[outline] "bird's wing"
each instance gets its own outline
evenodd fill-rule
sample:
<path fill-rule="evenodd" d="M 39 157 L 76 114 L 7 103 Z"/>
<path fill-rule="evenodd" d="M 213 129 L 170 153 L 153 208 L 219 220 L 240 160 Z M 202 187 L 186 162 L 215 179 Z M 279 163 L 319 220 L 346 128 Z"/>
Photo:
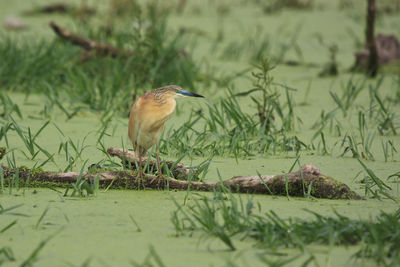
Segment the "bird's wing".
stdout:
<path fill-rule="evenodd" d="M 147 95 L 143 95 L 136 101 L 132 107 L 129 120 L 128 129 L 128 136 L 132 143 L 134 150 L 137 151 L 141 150 L 143 154 L 153 145 L 159 140 L 156 135 L 156 123 L 158 117 L 154 109 L 156 109 L 152 102 L 152 96 Z"/>
<path fill-rule="evenodd" d="M 128 130 L 129 137 L 135 150 L 142 149 L 140 150 L 145 151 L 158 142 L 163 129 L 165 121 L 171 116 L 175 109 L 176 101 L 172 98 L 161 105 L 154 100 L 154 95 L 148 94 L 144 94 L 135 103 L 132 108 L 130 115 Z"/>

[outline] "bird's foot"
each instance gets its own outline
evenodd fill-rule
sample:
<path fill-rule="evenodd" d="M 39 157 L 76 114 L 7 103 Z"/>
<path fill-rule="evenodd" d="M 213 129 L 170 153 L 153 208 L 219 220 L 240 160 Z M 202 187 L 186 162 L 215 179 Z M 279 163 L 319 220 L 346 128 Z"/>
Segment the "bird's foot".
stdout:
<path fill-rule="evenodd" d="M 153 177 L 150 182 L 150 184 L 153 184 L 153 182 L 156 182 L 157 187 L 160 187 L 160 185 L 163 181 L 164 180 L 164 176 L 161 174 L 159 173 Z"/>
<path fill-rule="evenodd" d="M 145 182 L 144 178 L 145 174 L 143 170 L 138 170 L 137 173 L 137 177 L 136 177 L 138 185 L 139 190 L 141 188 L 143 188 L 144 190 L 145 186 Z"/>

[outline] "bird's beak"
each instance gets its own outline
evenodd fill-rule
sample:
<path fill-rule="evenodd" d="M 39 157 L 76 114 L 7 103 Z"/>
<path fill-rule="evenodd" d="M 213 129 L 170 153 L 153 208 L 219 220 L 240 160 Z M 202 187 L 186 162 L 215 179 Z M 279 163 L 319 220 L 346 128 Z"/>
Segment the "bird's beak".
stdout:
<path fill-rule="evenodd" d="M 194 93 L 187 91 L 182 90 L 178 91 L 178 94 L 182 96 L 185 96 L 198 97 L 204 98 L 204 96 Z"/>

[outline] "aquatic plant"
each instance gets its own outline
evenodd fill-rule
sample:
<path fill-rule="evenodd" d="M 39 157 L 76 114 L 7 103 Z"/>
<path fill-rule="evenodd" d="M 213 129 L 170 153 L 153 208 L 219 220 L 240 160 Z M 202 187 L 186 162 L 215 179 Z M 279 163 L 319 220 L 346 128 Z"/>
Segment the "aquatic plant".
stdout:
<path fill-rule="evenodd" d="M 334 109 L 334 110 L 327 112 L 324 110 L 321 111 L 319 119 L 311 126 L 311 129 L 317 129 L 315 133 L 313 135 L 311 139 L 312 142 L 327 126 L 329 126 L 328 130 L 330 134 L 334 134 L 335 133 L 339 136 L 341 136 L 341 132 L 343 127 L 340 122 L 337 118 L 337 109 Z"/>
<path fill-rule="evenodd" d="M 9 144 L 8 140 L 7 133 L 11 128 L 11 123 L 7 122 L 9 123 L 5 123 L 1 126 L 0 131 L 0 142 L 4 137 L 5 141 L 6 147 L 9 148 Z M 2 157 L 4 157 L 4 154 L 2 154 Z"/>
<path fill-rule="evenodd" d="M 33 266 L 36 261 L 38 261 L 38 256 L 40 252 L 44 247 L 54 236 L 58 234 L 62 230 L 59 230 L 46 238 L 39 242 L 38 246 L 34 248 L 32 252 L 19 266 L 25 266 L 23 267 Z M 16 261 L 16 258 L 12 249 L 8 246 L 0 247 L 0 265 Z M 9 214 L 14 216 L 23 217 L 29 217 L 25 214 L 17 211 L 14 211 L 24 205 L 22 204 L 16 205 L 4 208 L 0 203 L 0 219 L 4 215 Z M 18 223 L 18 219 L 16 219 L 11 222 L 0 228 L 0 235 L 7 231 Z M 34 229 L 37 229 L 39 225 L 43 219 L 49 209 L 48 206 L 38 219 L 37 223 L 35 224 Z M 0 165 L 0 169 L 2 173 L 2 170 Z M 5 220 L 1 220 L 2 223 Z M 2 192 L 0 190 L 0 195 Z"/>
<path fill-rule="evenodd" d="M 6 94 L 2 92 L 0 92 L 0 100 L 2 104 L 2 110 L 0 114 L 0 117 L 6 120 L 9 120 L 10 116 L 11 115 L 15 112 L 20 119 L 23 119 L 23 117 L 19 107 L 16 103 L 14 103 L 10 97 Z M 1 137 L 0 139 L 1 141 Z"/>
<path fill-rule="evenodd" d="M 63 195 L 65 197 L 84 197 L 97 196 L 99 188 L 99 176 L 95 174 L 93 178 L 85 179 L 84 176 L 84 172 L 86 164 L 89 160 L 86 160 L 83 165 L 78 176 L 78 177 L 75 182 L 71 183 L 66 189 Z M 73 191 L 69 194 L 68 194 L 71 189 Z"/>
<path fill-rule="evenodd" d="M 16 260 L 13 250 L 9 247 L 7 246 L 3 246 L 5 247 L 0 248 L 0 264 L 3 264 L 8 262 L 12 262 Z"/>
<path fill-rule="evenodd" d="M 307 147 L 304 143 L 295 136 L 291 136 L 284 130 L 265 134 L 265 128 L 260 126 L 260 122 L 253 117 L 243 112 L 236 102 L 231 98 L 223 100 L 218 105 L 208 106 L 208 113 L 192 114 L 188 121 L 182 126 L 176 129 L 170 130 L 165 133 L 160 142 L 160 150 L 164 153 L 169 153 L 173 152 L 180 155 L 189 151 L 189 155 L 233 155 L 235 158 L 251 156 L 255 153 L 269 153 L 274 154 L 279 152 L 298 151 Z M 200 122 L 206 123 L 202 128 L 196 129 L 194 126 Z"/>
<path fill-rule="evenodd" d="M 393 189 L 389 186 L 381 179 L 369 168 L 363 162 L 363 161 L 358 158 L 357 159 L 358 161 L 362 167 L 364 171 L 364 175 L 365 175 L 362 181 L 364 183 L 365 187 L 365 196 L 369 196 L 371 194 L 373 198 L 382 199 L 380 198 L 385 197 L 392 200 L 396 202 L 398 201 L 391 191 Z M 397 175 L 393 175 L 392 177 L 396 176 Z"/>
<path fill-rule="evenodd" d="M 342 215 L 335 211 L 335 216 L 323 216 L 312 211 L 306 210 L 314 216 L 314 219 L 282 218 L 273 211 L 262 213 L 258 205 L 258 212 L 254 211 L 256 205 L 250 197 L 246 201 L 235 197 L 227 190 L 219 192 L 215 192 L 211 197 L 207 196 L 192 200 L 192 204 L 184 206 L 175 201 L 177 209 L 171 214 L 171 220 L 177 235 L 190 235 L 194 232 L 202 232 L 201 240 L 207 238 L 217 238 L 231 250 L 236 250 L 235 243 L 245 239 L 252 241 L 257 247 L 276 252 L 283 248 L 298 248 L 303 251 L 309 244 L 336 245 L 359 245 L 360 249 L 354 254 L 354 258 L 368 258 L 380 264 L 398 264 L 400 260 L 400 209 L 393 213 L 382 212 L 373 220 L 354 220 Z"/>
<path fill-rule="evenodd" d="M 351 152 L 353 158 L 361 158 L 370 160 L 374 160 L 374 156 L 370 150 L 370 146 L 371 146 L 375 136 L 370 133 L 366 136 L 366 139 L 361 139 L 363 140 L 358 139 L 356 135 L 346 133 L 343 138 L 341 144 L 341 148 L 344 148 L 342 154 L 339 156 L 343 157 L 349 152 Z"/>
<path fill-rule="evenodd" d="M 392 109 L 389 102 L 388 101 L 384 102 L 380 97 L 378 93 L 378 85 L 376 88 L 370 87 L 371 93 L 370 95 L 372 95 L 377 104 L 378 108 L 376 111 L 375 119 L 376 119 L 378 125 L 377 128 L 380 134 L 383 135 L 389 133 L 394 134 L 392 135 L 397 135 L 397 131 L 396 131 L 399 126 L 395 124 L 396 122 L 395 117 L 396 119 L 396 114 Z"/>
<path fill-rule="evenodd" d="M 38 219 L 38 220 L 35 225 L 34 228 L 35 229 L 37 230 L 40 224 L 46 215 L 49 209 L 49 207 L 46 207 L 41 215 Z"/>
<path fill-rule="evenodd" d="M 342 84 L 342 95 L 339 97 L 335 92 L 331 91 L 329 92 L 334 101 L 337 105 L 339 109 L 343 112 L 344 117 L 348 116 L 347 115 L 347 111 L 352 107 L 354 103 L 361 91 L 365 88 L 365 84 L 366 80 L 365 79 L 357 80 L 355 82 L 354 78 L 350 78 L 347 82 L 346 84 Z"/>
<path fill-rule="evenodd" d="M 322 129 L 319 129 L 313 136 L 311 142 L 311 149 L 318 151 L 322 155 L 327 155 L 329 154 L 324 132 L 323 133 Z M 318 144 L 315 147 L 314 142 L 314 141 L 318 139 L 316 138 L 319 138 Z"/>
<path fill-rule="evenodd" d="M 153 245 L 149 245 L 149 251 L 146 257 L 144 258 L 143 263 L 139 263 L 133 260 L 131 260 L 131 265 L 135 267 L 147 267 L 151 266 L 158 267 L 164 267 L 166 266 L 164 262 L 162 260 L 160 256 L 156 251 Z"/>
<path fill-rule="evenodd" d="M 37 156 L 39 152 L 44 151 L 35 141 L 36 139 L 43 130 L 49 125 L 50 121 L 46 121 L 39 129 L 35 134 L 31 133 L 30 127 L 28 127 L 28 133 L 29 134 L 25 135 L 20 127 L 12 117 L 10 117 L 12 121 L 13 130 L 15 130 L 23 142 L 28 151 L 30 155 L 25 154 L 25 153 L 26 152 L 22 151 L 27 158 L 33 160 Z M 35 149 L 38 148 L 38 150 Z"/>
<path fill-rule="evenodd" d="M 368 159 L 370 160 L 374 160 L 374 157 L 371 151 L 372 144 L 375 136 L 375 133 L 368 132 L 368 134 L 366 134 L 367 127 L 366 124 L 365 114 L 364 113 L 360 111 L 358 114 L 358 126 L 359 134 L 361 141 L 361 148 L 362 146 L 363 150 L 361 153 L 362 158 Z"/>
<path fill-rule="evenodd" d="M 4 215 L 8 213 L 11 211 L 16 209 L 22 206 L 22 204 L 16 205 L 6 208 L 4 208 L 0 203 L 0 215 Z M 5 232 L 15 225 L 17 223 L 17 219 L 13 221 L 5 226 L 3 226 L 0 230 L 0 234 L 4 233 Z M 13 215 L 20 216 L 26 216 L 25 214 L 16 212 L 11 212 Z M 1 193 L 3 192 L 1 191 L 0 191 Z"/>
<path fill-rule="evenodd" d="M 321 77 L 331 76 L 335 76 L 338 75 L 338 65 L 336 57 L 337 54 L 339 49 L 337 45 L 336 44 L 332 44 L 328 46 L 327 47 L 330 55 L 329 60 L 325 65 L 321 71 L 318 75 Z"/>
<path fill-rule="evenodd" d="M 353 158 L 360 158 L 374 161 L 375 158 L 372 152 L 372 146 L 375 138 L 376 132 L 374 131 L 367 131 L 368 127 L 366 121 L 365 113 L 359 110 L 358 115 L 358 135 L 354 134 L 353 132 L 349 133 L 345 133 L 345 134 L 341 142 L 341 148 L 344 148 L 343 152 L 340 156 L 342 157 L 351 151 Z"/>
<path fill-rule="evenodd" d="M 392 140 L 385 140 L 387 141 L 381 140 L 382 152 L 383 150 L 384 158 L 385 162 L 387 162 L 390 156 L 392 161 L 394 160 L 394 154 L 398 152 Z"/>
<path fill-rule="evenodd" d="M 294 130 L 296 124 L 301 124 L 301 119 L 295 115 L 295 105 L 290 93 L 295 89 L 273 82 L 273 78 L 269 73 L 272 68 L 269 60 L 261 60 L 260 65 L 255 65 L 257 72 L 253 72 L 254 88 L 244 92 L 235 93 L 228 87 L 228 96 L 219 100 L 217 104 L 212 103 L 208 105 L 207 111 L 192 112 L 187 122 L 177 129 L 166 131 L 160 141 L 160 151 L 167 153 L 175 152 L 179 155 L 187 151 L 195 155 L 231 155 L 237 158 L 250 156 L 256 153 L 269 153 L 274 154 L 280 152 L 299 151 L 308 147 L 296 136 L 289 133 Z M 256 107 L 258 118 L 244 111 L 239 102 L 239 98 L 250 96 Z M 284 88 L 286 102 L 282 103 L 278 88 Z M 252 96 L 257 93 L 261 93 L 261 97 Z"/>
<path fill-rule="evenodd" d="M 73 142 L 69 137 L 67 141 L 61 142 L 59 146 L 58 153 L 59 155 L 63 150 L 65 153 L 65 159 L 68 163 L 67 167 L 64 170 L 64 172 L 67 172 L 68 170 L 72 171 L 72 168 L 75 167 L 78 160 L 83 160 L 82 158 L 82 154 L 84 150 L 89 146 L 84 144 L 88 136 L 87 134 L 80 143 L 79 139 L 75 142 Z M 72 153 L 76 154 L 73 157 Z"/>
<path fill-rule="evenodd" d="M 39 253 L 41 252 L 41 251 L 54 236 L 59 233 L 59 231 L 55 233 L 40 241 L 38 245 L 37 245 L 29 256 L 22 262 L 20 266 L 23 267 L 25 267 L 34 266 L 34 265 L 38 260 Z"/>
<path fill-rule="evenodd" d="M 9 247 L 7 246 L 4 246 L 0 247 L 0 265 L 4 264 L 8 262 L 12 262 L 16 260 L 13 250 Z M 16 205 L 5 208 L 0 203 L 0 217 L 1 219 L 2 215 L 9 214 L 13 214 L 11 215 L 22 217 L 26 217 L 27 215 L 18 212 L 12 211 L 16 209 L 17 209 L 23 205 L 23 204 Z M 0 235 L 4 233 L 17 224 L 18 220 L 17 218 L 9 223 L 4 226 L 4 225 L 1 226 L 0 231 Z M 0 168 L 0 180 L 3 175 L 1 167 Z M 0 189 L 0 194 L 4 193 L 3 192 L 3 184 Z M 2 222 L 4 221 L 3 219 Z"/>

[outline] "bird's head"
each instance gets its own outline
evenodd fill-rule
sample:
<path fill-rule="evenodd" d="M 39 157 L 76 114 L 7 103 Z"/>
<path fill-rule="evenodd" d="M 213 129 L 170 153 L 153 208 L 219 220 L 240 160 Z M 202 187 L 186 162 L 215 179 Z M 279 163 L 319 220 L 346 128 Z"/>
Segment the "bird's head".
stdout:
<path fill-rule="evenodd" d="M 178 98 L 186 97 L 190 96 L 193 97 L 197 97 L 204 98 L 204 96 L 194 93 L 188 91 L 181 89 L 183 90 L 178 90 L 175 97 Z"/>
<path fill-rule="evenodd" d="M 177 98 L 181 98 L 190 96 L 193 97 L 199 97 L 203 98 L 205 97 L 198 94 L 190 92 L 185 90 L 179 86 L 174 85 L 170 85 L 165 87 L 164 87 L 154 90 L 156 91 L 156 95 L 158 95 L 163 98 L 169 98 L 167 97 Z"/>

